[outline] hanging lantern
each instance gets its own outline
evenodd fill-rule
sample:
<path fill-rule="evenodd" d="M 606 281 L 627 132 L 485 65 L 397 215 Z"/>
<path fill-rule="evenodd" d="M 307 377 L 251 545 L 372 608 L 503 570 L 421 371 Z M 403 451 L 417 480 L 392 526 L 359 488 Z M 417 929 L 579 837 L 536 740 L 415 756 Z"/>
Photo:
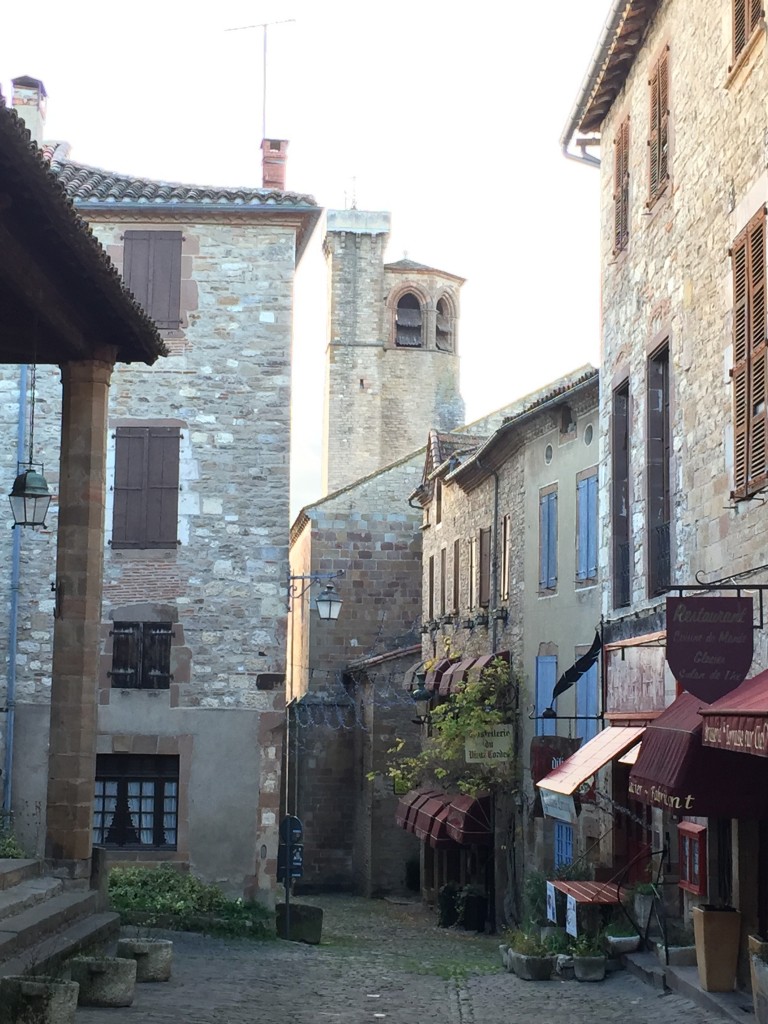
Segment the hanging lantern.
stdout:
<path fill-rule="evenodd" d="M 342 599 L 336 594 L 332 584 L 328 584 L 324 590 L 315 600 L 315 606 L 321 620 L 334 620 L 338 619 L 342 603 Z"/>
<path fill-rule="evenodd" d="M 46 527 L 45 520 L 51 499 L 47 482 L 41 473 L 32 468 L 28 468 L 19 472 L 14 482 L 9 498 L 14 519 L 14 527 L 19 526 Z"/>

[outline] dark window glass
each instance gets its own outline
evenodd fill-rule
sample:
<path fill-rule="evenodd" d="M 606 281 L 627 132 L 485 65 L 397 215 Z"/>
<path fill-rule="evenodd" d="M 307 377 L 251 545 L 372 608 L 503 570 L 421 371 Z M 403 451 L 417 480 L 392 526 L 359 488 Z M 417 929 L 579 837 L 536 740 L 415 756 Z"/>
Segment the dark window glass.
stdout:
<path fill-rule="evenodd" d="M 177 844 L 178 810 L 179 758 L 173 755 L 105 755 L 97 756 L 94 804 L 93 829 L 93 844 L 107 847 L 175 849 Z"/>

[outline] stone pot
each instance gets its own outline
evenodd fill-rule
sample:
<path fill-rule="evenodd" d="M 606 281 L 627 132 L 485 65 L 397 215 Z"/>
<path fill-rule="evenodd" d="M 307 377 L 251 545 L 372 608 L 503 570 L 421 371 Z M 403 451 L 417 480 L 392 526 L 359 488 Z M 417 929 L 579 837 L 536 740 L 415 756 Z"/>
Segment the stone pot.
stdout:
<path fill-rule="evenodd" d="M 630 935 L 628 936 L 605 936 L 605 944 L 610 957 L 615 958 L 636 951 L 640 944 L 640 935 Z"/>
<path fill-rule="evenodd" d="M 543 981 L 550 980 L 554 969 L 555 959 L 552 955 L 526 955 L 510 950 L 509 954 L 512 960 L 512 967 L 516 976 L 522 980 L 533 981 Z"/>
<path fill-rule="evenodd" d="M 0 1024 L 74 1024 L 78 998 L 78 984 L 73 981 L 66 981 L 45 977 L 8 976 L 0 980 Z"/>
<path fill-rule="evenodd" d="M 606 958 L 603 956 L 583 956 L 573 955 L 573 961 L 574 973 L 576 980 L 583 982 L 594 982 L 604 980 L 606 972 Z"/>
<path fill-rule="evenodd" d="M 136 976 L 136 982 L 155 982 L 168 981 L 171 975 L 173 944 L 172 940 L 156 939 L 142 939 L 120 938 L 117 944 L 117 957 L 135 960 L 137 965 Z"/>
<path fill-rule="evenodd" d="M 751 983 L 755 1020 L 756 1024 L 768 1024 L 768 941 L 751 934 L 748 938 L 748 948 L 750 964 Z"/>
<path fill-rule="evenodd" d="M 84 1006 L 115 1007 L 131 1006 L 134 998 L 137 970 L 137 960 L 132 958 L 92 957 L 79 957 L 70 961 L 71 978 L 79 984 L 78 1004 Z"/>

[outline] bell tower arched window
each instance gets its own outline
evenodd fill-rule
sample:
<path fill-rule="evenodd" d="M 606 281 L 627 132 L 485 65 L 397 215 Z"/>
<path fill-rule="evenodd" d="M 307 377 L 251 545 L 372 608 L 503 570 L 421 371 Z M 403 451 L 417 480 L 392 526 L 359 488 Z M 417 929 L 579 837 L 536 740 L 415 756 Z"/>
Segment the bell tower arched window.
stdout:
<path fill-rule="evenodd" d="M 448 303 L 445 298 L 440 298 L 437 303 L 436 310 L 436 348 L 441 351 L 448 352 L 452 352 L 454 348 L 453 325 L 453 320 L 452 311 Z"/>
<path fill-rule="evenodd" d="M 396 310 L 395 343 L 397 347 L 420 348 L 423 344 L 423 316 L 421 304 L 414 293 L 407 293 L 399 299 Z"/>

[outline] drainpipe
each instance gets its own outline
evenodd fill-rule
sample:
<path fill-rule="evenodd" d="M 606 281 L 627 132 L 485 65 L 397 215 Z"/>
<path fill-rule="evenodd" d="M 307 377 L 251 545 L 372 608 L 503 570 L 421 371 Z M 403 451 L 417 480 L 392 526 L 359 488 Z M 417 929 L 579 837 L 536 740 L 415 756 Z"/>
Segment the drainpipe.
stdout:
<path fill-rule="evenodd" d="M 628 0 L 612 0 L 611 8 L 587 72 L 580 88 L 578 96 L 560 139 L 562 153 L 567 158 L 586 165 L 596 167 L 600 167 L 600 160 L 588 154 L 584 143 L 576 143 L 581 151 L 580 155 L 569 150 L 577 128 L 612 45 L 617 30 L 623 20 L 628 7 Z"/>
<path fill-rule="evenodd" d="M 491 653 L 496 654 L 498 643 L 498 623 L 493 613 L 498 605 L 498 550 L 499 486 L 499 479 L 498 472 L 494 470 L 489 470 L 494 479 L 494 491 L 491 548 L 492 555 L 491 568 L 489 611 L 491 618 Z M 481 470 L 487 469 L 478 458 L 475 463 Z"/>
<path fill-rule="evenodd" d="M 20 577 L 21 528 L 14 527 L 12 531 L 12 550 L 8 639 L 8 662 L 7 666 L 5 755 L 3 769 L 3 786 L 2 809 L 5 821 L 10 816 L 12 800 L 12 783 L 15 710 L 17 635 Z M 24 461 L 24 450 L 27 398 L 27 382 L 28 368 L 26 364 L 20 367 L 19 388 L 19 407 L 17 431 L 17 465 Z"/>

